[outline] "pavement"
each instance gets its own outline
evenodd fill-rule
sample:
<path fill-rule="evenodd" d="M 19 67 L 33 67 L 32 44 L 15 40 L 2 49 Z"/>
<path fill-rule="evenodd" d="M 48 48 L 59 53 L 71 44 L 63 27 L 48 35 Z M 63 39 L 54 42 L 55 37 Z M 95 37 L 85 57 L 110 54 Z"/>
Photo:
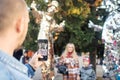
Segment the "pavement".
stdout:
<path fill-rule="evenodd" d="M 96 73 L 97 77 L 102 77 L 103 73 L 103 70 L 101 65 L 96 65 Z"/>
<path fill-rule="evenodd" d="M 35 73 L 34 78 L 33 76 L 33 80 L 42 80 L 42 77 L 41 70 L 42 69 L 38 68 Z"/>

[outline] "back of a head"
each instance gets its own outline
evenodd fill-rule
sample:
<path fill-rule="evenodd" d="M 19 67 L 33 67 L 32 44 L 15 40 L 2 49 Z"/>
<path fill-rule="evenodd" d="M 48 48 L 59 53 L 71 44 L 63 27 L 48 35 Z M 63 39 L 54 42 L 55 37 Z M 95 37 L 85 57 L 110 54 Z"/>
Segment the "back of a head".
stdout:
<path fill-rule="evenodd" d="M 23 0 L 0 0 L 0 32 L 1 32 L 6 29 L 9 28 L 10 28 L 10 25 L 11 27 L 14 22 L 14 20 L 24 14 L 24 13 L 27 8 L 25 7 L 27 7 L 25 1 Z"/>

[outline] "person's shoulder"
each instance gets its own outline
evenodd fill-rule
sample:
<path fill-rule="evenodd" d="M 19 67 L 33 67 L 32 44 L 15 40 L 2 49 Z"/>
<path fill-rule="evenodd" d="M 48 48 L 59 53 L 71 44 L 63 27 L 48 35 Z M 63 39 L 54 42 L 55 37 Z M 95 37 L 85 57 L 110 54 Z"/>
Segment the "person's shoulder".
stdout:
<path fill-rule="evenodd" d="M 0 61 L 0 71 L 5 69 L 6 71 L 5 67 L 5 64 L 4 63 Z"/>
<path fill-rule="evenodd" d="M 91 63 L 88 67 L 88 69 L 92 69 L 91 70 L 93 69 L 93 65 Z"/>
<path fill-rule="evenodd" d="M 9 80 L 10 76 L 9 71 L 5 68 L 6 66 L 4 63 L 0 62 L 0 80 Z"/>
<path fill-rule="evenodd" d="M 89 73 L 90 72 L 94 72 L 93 66 L 90 65 L 88 68 Z"/>
<path fill-rule="evenodd" d="M 85 70 L 85 67 L 83 66 L 79 68 L 81 70 L 79 71 Z"/>

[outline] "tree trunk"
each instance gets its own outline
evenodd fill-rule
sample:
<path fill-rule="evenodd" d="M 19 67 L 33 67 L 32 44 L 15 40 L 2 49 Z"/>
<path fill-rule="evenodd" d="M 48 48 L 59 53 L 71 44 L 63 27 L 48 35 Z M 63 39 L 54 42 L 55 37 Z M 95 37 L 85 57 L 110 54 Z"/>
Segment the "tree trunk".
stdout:
<path fill-rule="evenodd" d="M 89 56 L 90 56 L 90 61 L 92 62 L 90 62 L 93 66 L 93 68 L 96 72 L 96 57 L 97 49 L 96 49 L 92 52 L 91 52 Z"/>

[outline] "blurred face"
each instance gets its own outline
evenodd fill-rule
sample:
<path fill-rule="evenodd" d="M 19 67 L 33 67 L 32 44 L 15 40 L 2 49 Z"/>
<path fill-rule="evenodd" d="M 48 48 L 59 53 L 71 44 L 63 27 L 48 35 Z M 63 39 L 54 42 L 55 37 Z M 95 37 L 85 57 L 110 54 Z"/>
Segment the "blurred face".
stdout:
<path fill-rule="evenodd" d="M 83 63 L 86 68 L 89 64 L 89 61 L 84 60 Z"/>
<path fill-rule="evenodd" d="M 27 56 L 27 53 L 24 53 L 24 56 Z"/>
<path fill-rule="evenodd" d="M 73 52 L 74 49 L 73 45 L 68 45 L 67 50 L 69 52 Z"/>
<path fill-rule="evenodd" d="M 49 9 L 47 11 L 50 13 L 52 13 L 56 11 L 56 7 L 55 6 L 51 6 L 47 8 Z"/>

